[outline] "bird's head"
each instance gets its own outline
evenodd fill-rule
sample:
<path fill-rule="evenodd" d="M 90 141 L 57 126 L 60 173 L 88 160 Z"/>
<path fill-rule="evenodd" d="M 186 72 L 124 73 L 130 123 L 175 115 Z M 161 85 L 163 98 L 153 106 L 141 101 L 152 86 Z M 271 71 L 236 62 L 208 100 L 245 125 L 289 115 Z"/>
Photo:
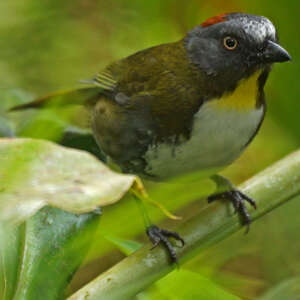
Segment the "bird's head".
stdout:
<path fill-rule="evenodd" d="M 230 13 L 210 18 L 189 32 L 184 40 L 185 46 L 192 62 L 196 65 L 207 75 L 211 77 L 218 77 L 224 80 L 229 80 L 233 83 L 248 77 L 257 70 L 262 69 L 269 70 L 272 63 L 279 62 L 284 62 L 290 60 L 291 58 L 287 51 L 279 45 L 276 28 L 270 20 L 265 17 L 241 13 Z"/>

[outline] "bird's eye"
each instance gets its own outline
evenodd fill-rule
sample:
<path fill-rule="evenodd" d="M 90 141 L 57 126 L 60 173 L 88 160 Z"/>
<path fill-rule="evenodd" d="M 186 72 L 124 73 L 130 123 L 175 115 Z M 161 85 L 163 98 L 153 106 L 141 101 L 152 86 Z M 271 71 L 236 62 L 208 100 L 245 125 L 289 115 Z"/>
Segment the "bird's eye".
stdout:
<path fill-rule="evenodd" d="M 236 48 L 238 44 L 237 40 L 235 38 L 229 37 L 225 37 L 224 40 L 224 44 L 225 48 L 229 50 L 233 50 L 236 49 Z"/>

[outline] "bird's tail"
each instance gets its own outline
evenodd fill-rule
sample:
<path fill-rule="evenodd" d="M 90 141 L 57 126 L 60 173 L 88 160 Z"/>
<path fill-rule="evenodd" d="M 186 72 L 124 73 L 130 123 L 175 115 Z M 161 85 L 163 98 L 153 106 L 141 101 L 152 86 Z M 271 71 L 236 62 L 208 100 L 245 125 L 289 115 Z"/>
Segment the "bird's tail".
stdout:
<path fill-rule="evenodd" d="M 88 87 L 70 90 L 58 92 L 49 95 L 35 100 L 31 102 L 19 105 L 13 107 L 8 111 L 18 111 L 28 109 L 34 109 L 47 108 L 47 107 L 51 108 L 68 106 L 73 105 L 87 105 L 91 104 L 97 100 L 101 94 L 103 89 L 98 87 L 92 86 L 94 87 Z"/>

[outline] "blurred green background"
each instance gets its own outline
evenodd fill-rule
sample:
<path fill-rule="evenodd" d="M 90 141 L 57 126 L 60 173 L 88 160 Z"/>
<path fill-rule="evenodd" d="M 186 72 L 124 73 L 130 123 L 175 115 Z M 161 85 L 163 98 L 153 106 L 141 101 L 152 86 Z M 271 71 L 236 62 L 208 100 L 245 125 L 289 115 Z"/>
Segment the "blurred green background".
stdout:
<path fill-rule="evenodd" d="M 266 16 L 274 22 L 278 30 L 281 43 L 289 51 L 293 58 L 291 63 L 275 66 L 266 87 L 268 110 L 266 119 L 259 134 L 249 148 L 238 161 L 224 172 L 233 182 L 238 183 L 246 179 L 300 146 L 300 127 L 299 123 L 300 103 L 300 86 L 299 82 L 300 62 L 299 58 L 300 52 L 300 4 L 299 0 L 280 1 L 196 0 L 183 1 L 167 0 L 153 0 L 149 1 L 133 0 L 63 0 L 12 0 L 0 2 L 0 91 L 2 99 L 1 103 L 0 120 L 7 118 L 6 108 L 13 104 L 31 99 L 59 89 L 71 88 L 78 85 L 79 80 L 89 78 L 111 62 L 147 47 L 179 39 L 190 29 L 210 16 L 225 12 L 240 11 Z M 229 239 L 217 245 L 184 267 L 185 271 L 175 272 L 150 289 L 139 295 L 137 299 L 228 299 L 217 289 L 220 289 L 244 299 L 257 299 L 264 295 L 265 299 L 300 299 L 300 291 L 290 293 L 299 281 L 300 271 L 300 241 L 299 237 L 300 225 L 300 199 L 295 199 L 252 225 L 250 233 L 246 236 L 240 232 Z M 94 244 L 86 264 L 75 277 L 70 287 L 71 292 L 82 284 L 120 259 L 123 255 L 113 237 L 132 239 L 137 236 L 143 239 L 143 226 L 134 203 L 129 200 L 106 209 L 99 233 L 99 238 Z M 164 201 L 168 208 L 174 210 L 189 204 L 192 211 L 199 196 L 191 190 L 187 195 L 185 186 L 178 195 L 180 187 L 176 187 L 172 197 Z M 11 117 L 7 124 L 3 121 L 0 127 L 1 131 L 14 133 L 15 127 Z M 163 287 L 173 282 L 174 287 L 183 285 L 179 294 L 171 296 L 171 292 Z M 25 134 L 37 137 L 49 137 L 36 128 Z M 183 284 L 191 278 L 192 274 L 197 277 L 193 286 Z M 217 296 L 213 296 L 207 291 L 209 284 L 215 287 Z M 163 219 L 160 212 L 155 212 L 157 220 Z M 175 226 L 176 222 L 171 222 L 169 226 Z M 158 194 L 153 187 L 153 195 Z M 163 198 L 162 193 L 156 198 Z"/>

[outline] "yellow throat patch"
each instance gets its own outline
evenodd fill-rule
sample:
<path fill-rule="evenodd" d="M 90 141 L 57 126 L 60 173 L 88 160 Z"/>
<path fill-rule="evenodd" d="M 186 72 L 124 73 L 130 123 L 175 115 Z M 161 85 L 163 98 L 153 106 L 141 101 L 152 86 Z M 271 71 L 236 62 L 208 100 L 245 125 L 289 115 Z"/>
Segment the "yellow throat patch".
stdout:
<path fill-rule="evenodd" d="M 258 89 L 258 79 L 262 72 L 262 70 L 258 70 L 260 71 L 255 72 L 252 76 L 246 79 L 241 81 L 233 93 L 224 95 L 217 101 L 215 101 L 216 106 L 221 109 L 245 111 L 251 110 L 255 108 L 257 103 Z"/>

